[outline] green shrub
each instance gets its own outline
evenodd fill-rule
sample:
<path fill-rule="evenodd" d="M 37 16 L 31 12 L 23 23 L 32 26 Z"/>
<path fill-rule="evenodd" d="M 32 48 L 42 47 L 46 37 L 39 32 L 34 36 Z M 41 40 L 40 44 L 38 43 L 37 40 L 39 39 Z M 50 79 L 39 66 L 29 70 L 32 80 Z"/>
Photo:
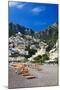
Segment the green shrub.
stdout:
<path fill-rule="evenodd" d="M 38 55 L 38 56 L 33 59 L 35 60 L 39 60 L 43 57 L 40 55 Z"/>
<path fill-rule="evenodd" d="M 38 51 L 34 49 L 30 49 L 29 52 L 30 55 L 33 55 Z"/>
<path fill-rule="evenodd" d="M 28 59 L 26 58 L 21 62 L 25 62 L 23 63 L 28 62 Z"/>
<path fill-rule="evenodd" d="M 45 62 L 47 60 L 49 60 L 49 58 L 47 54 L 46 54 L 41 55 L 43 56 L 39 55 L 33 59 L 35 60 L 31 62 L 35 63 L 41 63 L 41 64 Z"/>
<path fill-rule="evenodd" d="M 58 64 L 58 61 L 51 61 L 47 64 Z"/>
<path fill-rule="evenodd" d="M 28 49 L 29 55 L 25 55 L 25 58 L 29 58 L 37 52 L 37 50 L 33 49 Z"/>
<path fill-rule="evenodd" d="M 47 54 L 43 54 L 42 56 L 42 60 L 49 60 L 49 58 Z"/>
<path fill-rule="evenodd" d="M 19 53 L 17 52 L 13 53 L 9 56 L 12 57 L 18 57 L 19 55 Z"/>

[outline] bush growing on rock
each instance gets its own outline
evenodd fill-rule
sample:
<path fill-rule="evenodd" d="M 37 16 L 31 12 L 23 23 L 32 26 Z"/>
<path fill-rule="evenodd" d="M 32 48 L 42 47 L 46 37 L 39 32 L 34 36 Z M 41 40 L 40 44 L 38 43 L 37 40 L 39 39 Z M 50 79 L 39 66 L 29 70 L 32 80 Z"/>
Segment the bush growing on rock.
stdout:
<path fill-rule="evenodd" d="M 35 63 L 43 63 L 47 60 L 49 60 L 49 58 L 47 54 L 46 54 L 41 55 L 43 56 L 39 55 L 33 59 L 35 60 L 31 62 Z"/>

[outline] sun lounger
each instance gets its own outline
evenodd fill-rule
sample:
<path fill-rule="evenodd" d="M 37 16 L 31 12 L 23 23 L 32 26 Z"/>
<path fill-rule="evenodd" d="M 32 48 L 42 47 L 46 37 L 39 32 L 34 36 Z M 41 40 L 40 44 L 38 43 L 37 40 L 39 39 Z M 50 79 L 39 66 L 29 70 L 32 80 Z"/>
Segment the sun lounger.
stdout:
<path fill-rule="evenodd" d="M 28 73 L 26 73 L 21 75 L 25 76 L 29 76 L 31 74 Z"/>
<path fill-rule="evenodd" d="M 27 79 L 33 79 L 37 77 L 34 76 L 26 76 Z"/>

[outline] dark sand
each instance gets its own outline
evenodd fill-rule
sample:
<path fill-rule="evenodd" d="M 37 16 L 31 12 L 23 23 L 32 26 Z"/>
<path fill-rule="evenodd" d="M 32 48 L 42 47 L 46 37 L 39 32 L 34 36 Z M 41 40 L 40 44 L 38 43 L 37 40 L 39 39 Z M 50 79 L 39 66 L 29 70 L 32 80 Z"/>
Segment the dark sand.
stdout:
<path fill-rule="evenodd" d="M 27 77 L 20 75 L 18 75 L 10 66 L 9 69 L 9 79 L 8 83 L 9 83 L 8 87 L 9 89 L 20 88 L 24 88 L 37 87 L 51 86 L 57 86 L 58 84 L 58 65 L 57 64 L 53 65 L 53 64 L 48 65 L 50 64 L 45 64 L 40 66 L 42 70 L 39 71 L 35 69 L 31 69 L 31 67 L 29 70 L 32 75 L 36 77 L 36 78 L 28 80 L 28 79 L 25 78 Z"/>

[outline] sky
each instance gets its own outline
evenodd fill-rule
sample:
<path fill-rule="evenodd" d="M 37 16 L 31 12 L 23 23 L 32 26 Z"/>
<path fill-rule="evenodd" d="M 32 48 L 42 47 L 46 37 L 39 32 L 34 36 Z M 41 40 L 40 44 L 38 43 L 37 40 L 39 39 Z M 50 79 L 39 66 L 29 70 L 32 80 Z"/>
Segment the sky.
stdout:
<path fill-rule="evenodd" d="M 8 10 L 8 17 L 9 23 L 12 22 L 16 24 L 19 24 L 28 28 L 30 28 L 36 31 L 47 29 L 48 27 L 58 21 L 58 5 L 56 4 L 50 4 L 36 3 L 23 2 L 19 2 L 9 1 Z"/>

